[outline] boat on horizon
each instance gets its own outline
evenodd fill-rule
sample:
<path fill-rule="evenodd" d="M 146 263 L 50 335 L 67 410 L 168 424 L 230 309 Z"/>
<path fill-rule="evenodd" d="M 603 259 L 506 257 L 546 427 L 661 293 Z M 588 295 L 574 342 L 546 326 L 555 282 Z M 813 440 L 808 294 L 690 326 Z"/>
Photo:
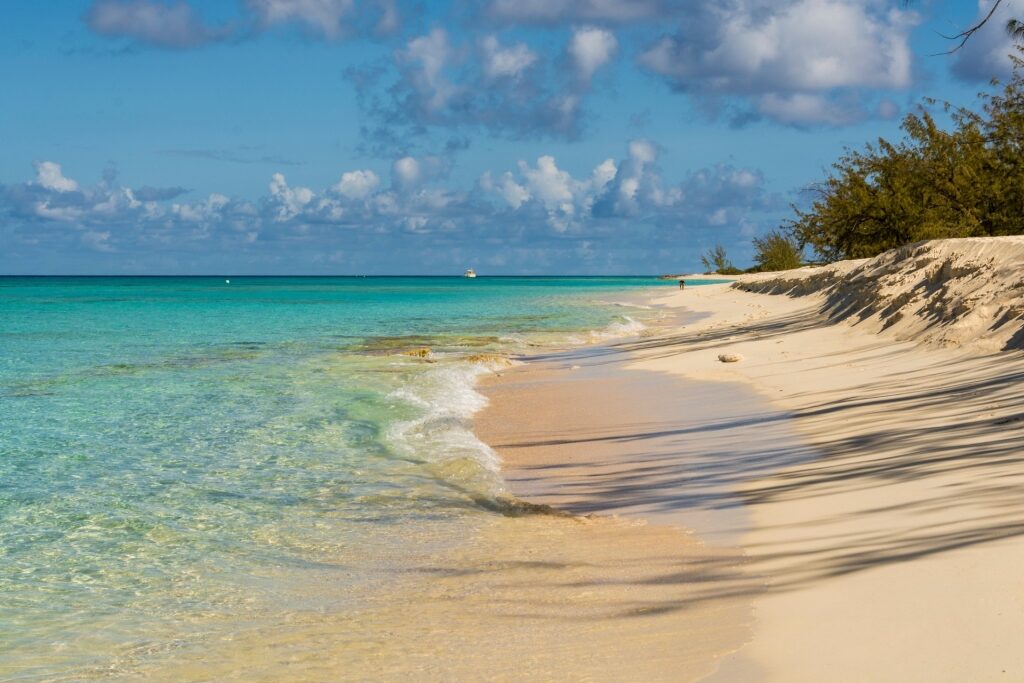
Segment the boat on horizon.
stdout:
<path fill-rule="evenodd" d="M 477 275 L 474 269 L 470 268 L 464 272 L 464 273 L 463 277 L 468 278 L 475 278 L 478 276 Z"/>

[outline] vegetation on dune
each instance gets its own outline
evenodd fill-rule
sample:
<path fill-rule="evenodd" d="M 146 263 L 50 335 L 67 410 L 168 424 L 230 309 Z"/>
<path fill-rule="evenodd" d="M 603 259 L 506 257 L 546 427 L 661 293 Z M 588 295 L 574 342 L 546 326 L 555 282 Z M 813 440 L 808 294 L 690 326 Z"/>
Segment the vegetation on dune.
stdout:
<path fill-rule="evenodd" d="M 742 273 L 743 271 L 735 267 L 728 258 L 724 247 L 719 244 L 702 255 L 701 259 L 707 273 L 714 273 L 724 275 L 733 275 Z"/>
<path fill-rule="evenodd" d="M 995 94 L 982 94 L 982 112 L 944 105 L 953 122 L 949 130 L 942 129 L 927 110 L 906 116 L 901 125 L 906 137 L 896 143 L 881 139 L 859 151 L 849 149 L 833 166 L 831 177 L 812 188 L 817 197 L 807 211 L 796 209 L 796 217 L 784 225 L 785 234 L 775 233 L 756 242 L 759 265 L 782 247 L 781 240 L 791 237 L 799 248 L 809 246 L 825 261 L 870 257 L 897 246 L 926 239 L 1024 234 L 1024 60 L 1014 58 L 1015 67 L 1012 79 Z M 765 265 L 762 269 L 778 269 Z"/>
<path fill-rule="evenodd" d="M 763 236 L 754 239 L 754 265 L 746 271 L 735 268 L 720 244 L 701 256 L 706 272 L 730 275 L 746 272 L 787 270 L 805 265 L 804 254 L 808 246 L 820 262 L 872 257 L 905 244 L 931 239 L 1024 234 L 1024 46 L 1018 48 L 1011 79 L 1003 85 L 993 79 L 994 94 L 982 93 L 980 112 L 943 103 L 951 125 L 944 128 L 928 110 L 937 103 L 929 98 L 917 113 L 908 114 L 902 122 L 903 139 L 893 142 L 882 138 L 858 151 L 849 149 L 834 163 L 829 178 L 809 188 L 815 197 L 808 209 L 793 207 L 796 216 Z M 1024 21 L 1013 20 L 1007 28 L 1016 37 L 1024 39 Z M 973 31 L 966 31 L 955 38 L 969 38 Z"/>
<path fill-rule="evenodd" d="M 761 237 L 753 239 L 755 251 L 753 271 L 776 271 L 789 270 L 803 266 L 802 249 L 795 238 L 779 230 L 774 230 Z"/>

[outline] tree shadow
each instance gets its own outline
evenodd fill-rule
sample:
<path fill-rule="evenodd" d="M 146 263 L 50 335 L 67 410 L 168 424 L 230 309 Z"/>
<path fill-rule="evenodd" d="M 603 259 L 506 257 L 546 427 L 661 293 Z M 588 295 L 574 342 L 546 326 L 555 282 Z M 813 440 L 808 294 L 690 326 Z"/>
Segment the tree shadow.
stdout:
<path fill-rule="evenodd" d="M 838 401 L 833 390 L 808 386 L 793 396 L 799 406 L 786 412 L 742 401 L 742 389 L 726 384 L 741 397 L 728 418 L 713 418 L 684 400 L 673 413 L 643 402 L 599 430 L 569 426 L 544 431 L 530 430 L 496 445 L 499 451 L 554 447 L 571 456 L 515 470 L 511 481 L 541 492 L 541 500 L 578 514 L 709 512 L 781 502 L 820 500 L 820 516 L 778 526 L 787 541 L 748 546 L 747 572 L 771 574 L 770 591 L 793 590 L 841 576 L 1020 537 L 1024 532 L 1024 358 L 1013 351 L 981 356 L 935 354 L 936 365 L 906 362 L 928 352 L 881 340 L 857 348 L 858 363 L 883 363 L 889 371 L 849 384 Z M 743 341 L 786 336 L 828 323 L 819 312 L 809 309 L 756 322 L 618 343 L 574 354 L 539 357 L 557 366 L 577 364 L 593 368 L 644 359 L 683 355 Z M 758 592 L 759 584 L 710 581 L 688 601 L 714 600 Z M 835 497 L 878 491 L 881 502 L 827 514 Z M 659 577 L 666 581 L 696 581 L 691 571 Z M 829 353 L 813 356 L 815 369 L 828 368 Z M 685 393 L 713 391 L 699 383 L 686 383 Z M 849 363 L 849 355 L 835 354 L 837 365 Z M 705 558 L 711 572 L 717 560 Z"/>

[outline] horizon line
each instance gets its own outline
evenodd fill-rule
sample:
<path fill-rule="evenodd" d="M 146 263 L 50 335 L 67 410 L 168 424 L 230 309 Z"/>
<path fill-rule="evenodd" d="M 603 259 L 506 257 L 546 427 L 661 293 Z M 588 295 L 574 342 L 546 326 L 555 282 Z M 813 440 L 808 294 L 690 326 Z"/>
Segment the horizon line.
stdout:
<path fill-rule="evenodd" d="M 0 273 L 0 278 L 170 278 L 333 278 L 406 278 L 410 277 L 425 278 L 445 278 L 474 279 L 455 274 L 325 274 L 237 274 L 225 273 L 203 274 L 36 274 L 10 274 Z M 490 278 L 539 278 L 562 277 L 595 278 L 601 277 L 612 278 L 629 278 L 650 277 L 657 278 L 666 276 L 677 277 L 683 275 L 703 275 L 699 273 L 680 274 L 675 273 L 649 274 L 564 274 L 555 273 L 551 274 L 504 274 L 478 275 L 475 279 Z"/>

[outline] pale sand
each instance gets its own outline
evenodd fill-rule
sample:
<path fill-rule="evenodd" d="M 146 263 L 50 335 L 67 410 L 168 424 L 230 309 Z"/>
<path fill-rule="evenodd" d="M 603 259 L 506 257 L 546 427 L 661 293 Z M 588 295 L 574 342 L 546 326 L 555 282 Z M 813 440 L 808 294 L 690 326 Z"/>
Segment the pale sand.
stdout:
<path fill-rule="evenodd" d="M 1024 245 L 1022 238 L 936 242 L 892 260 L 836 266 L 834 277 L 826 271 L 748 278 L 761 291 L 800 291 L 800 297 L 747 293 L 722 285 L 670 291 L 658 300 L 703 316 L 676 333 L 625 344 L 593 360 L 612 383 L 620 366 L 708 382 L 727 382 L 717 400 L 693 400 L 708 389 L 688 382 L 654 392 L 605 384 L 572 394 L 573 404 L 547 404 L 539 397 L 575 382 L 542 379 L 531 392 L 528 370 L 507 374 L 489 392 L 493 404 L 481 417 L 482 431 L 506 460 L 513 490 L 578 509 L 625 512 L 720 532 L 723 525 L 716 501 L 725 487 L 743 499 L 749 527 L 738 540 L 748 556 L 747 571 L 767 581 L 767 591 L 705 584 L 704 591 L 753 600 L 756 622 L 751 642 L 722 667 L 719 680 L 842 681 L 1024 681 L 1024 354 L 995 350 L 1021 341 L 1019 313 Z M 648 410 L 662 423 L 669 408 L 653 408 L 644 396 L 658 396 L 658 406 L 681 402 L 697 422 L 653 429 L 630 414 Z M 775 406 L 751 414 L 750 387 Z M 575 410 L 581 402 L 605 414 L 577 422 Z M 641 443 L 655 432 L 659 444 L 643 463 Z M 570 433 L 569 438 L 536 439 L 532 432 Z M 719 363 L 721 353 L 741 353 L 740 363 Z M 591 371 L 586 368 L 559 371 L 567 379 Z M 852 272 L 863 281 L 853 288 L 841 279 Z"/>

